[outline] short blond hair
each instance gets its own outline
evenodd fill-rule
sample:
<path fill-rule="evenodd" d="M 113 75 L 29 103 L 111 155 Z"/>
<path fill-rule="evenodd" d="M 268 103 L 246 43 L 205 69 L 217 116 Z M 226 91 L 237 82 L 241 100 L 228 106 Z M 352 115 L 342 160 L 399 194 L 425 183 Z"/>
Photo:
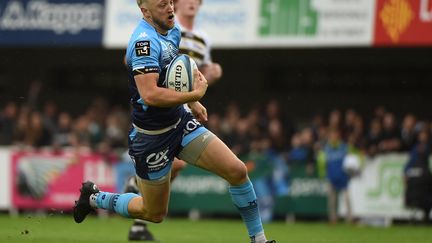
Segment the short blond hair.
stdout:
<path fill-rule="evenodd" d="M 179 0 L 174 0 L 174 4 L 176 4 L 178 1 Z M 199 1 L 201 5 L 203 1 L 201 0 L 199 0 Z M 138 1 L 139 0 L 137 0 L 137 1 Z"/>
<path fill-rule="evenodd" d="M 141 7 L 145 2 L 146 4 L 147 0 L 136 0 L 138 6 Z"/>

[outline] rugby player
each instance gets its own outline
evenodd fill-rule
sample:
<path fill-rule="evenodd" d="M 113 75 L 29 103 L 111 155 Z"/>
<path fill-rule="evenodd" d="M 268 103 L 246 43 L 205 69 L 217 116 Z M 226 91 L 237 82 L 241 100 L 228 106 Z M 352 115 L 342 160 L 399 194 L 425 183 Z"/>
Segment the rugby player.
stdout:
<path fill-rule="evenodd" d="M 132 115 L 133 126 L 129 135 L 129 153 L 135 164 L 137 179 L 137 183 L 141 196 L 134 193 L 127 193 L 119 194 L 100 191 L 93 182 L 87 181 L 82 184 L 80 196 L 73 209 L 74 220 L 80 224 L 90 212 L 97 208 L 109 210 L 125 217 L 145 220 L 156 223 L 161 223 L 167 214 L 168 207 L 172 161 L 177 157 L 191 164 L 214 173 L 223 178 L 230 184 L 229 191 L 234 204 L 238 209 L 246 226 L 251 242 L 258 243 L 272 243 L 276 241 L 267 241 L 258 211 L 256 196 L 252 185 L 247 175 L 247 170 L 243 162 L 238 159 L 220 139 L 204 127 L 198 122 L 207 120 L 207 110 L 198 102 L 206 93 L 208 85 L 206 78 L 198 70 L 194 74 L 194 89 L 190 92 L 177 92 L 163 87 L 164 75 L 164 69 L 178 54 L 181 35 L 180 27 L 174 23 L 174 4 L 172 0 L 136 0 L 143 17 L 131 37 L 126 54 L 126 61 L 128 66 L 131 100 L 133 108 Z M 187 112 L 182 106 L 187 103 L 193 113 Z"/>
<path fill-rule="evenodd" d="M 211 56 L 211 51 L 210 42 L 205 32 L 196 27 L 195 20 L 203 0 L 175 0 L 174 3 L 175 11 L 175 15 L 177 22 L 181 28 L 181 37 L 179 52 L 181 54 L 186 54 L 193 58 L 199 69 L 207 80 L 210 86 L 222 77 L 222 69 L 220 64 L 213 62 Z M 136 219 L 129 230 L 128 237 L 129 240 L 139 241 L 155 241 L 153 234 L 148 229 L 146 222 L 142 220 Z M 186 166 L 186 162 L 174 158 L 171 176 L 171 183 L 179 172 L 182 169 Z M 136 185 L 136 177 L 131 177 L 127 182 L 125 192 L 140 193 Z"/>

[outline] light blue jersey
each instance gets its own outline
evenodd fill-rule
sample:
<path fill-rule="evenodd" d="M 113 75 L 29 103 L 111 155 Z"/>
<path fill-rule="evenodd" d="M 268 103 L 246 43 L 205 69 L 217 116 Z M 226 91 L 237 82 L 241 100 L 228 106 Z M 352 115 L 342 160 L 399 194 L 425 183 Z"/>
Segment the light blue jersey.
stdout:
<path fill-rule="evenodd" d="M 168 31 L 167 35 L 159 34 L 146 20 L 142 19 L 132 35 L 127 48 L 126 56 L 126 60 L 129 76 L 129 84 L 131 96 L 131 103 L 133 107 L 132 116 L 132 120 L 135 125 L 143 129 L 150 130 L 156 130 L 170 126 L 176 123 L 185 111 L 182 105 L 168 108 L 153 107 L 146 104 L 140 96 L 134 78 L 135 75 L 149 73 L 159 73 L 158 86 L 162 87 L 165 77 L 166 69 L 169 64 L 178 54 L 181 35 L 180 27 L 177 25 L 172 29 Z"/>

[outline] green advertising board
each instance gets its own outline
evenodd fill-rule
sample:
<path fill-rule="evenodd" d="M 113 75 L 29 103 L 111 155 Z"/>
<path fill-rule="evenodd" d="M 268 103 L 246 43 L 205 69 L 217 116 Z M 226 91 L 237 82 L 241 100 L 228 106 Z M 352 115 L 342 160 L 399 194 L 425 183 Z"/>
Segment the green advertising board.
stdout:
<path fill-rule="evenodd" d="M 312 0 L 284 0 L 280 1 L 266 0 L 262 0 L 260 10 L 261 23 L 259 32 L 261 36 L 267 36 L 288 35 L 292 36 L 315 35 L 317 32 L 318 14 L 317 10 L 313 9 L 311 4 Z"/>
<path fill-rule="evenodd" d="M 228 183 L 224 180 L 212 174 L 198 168 L 189 165 L 176 179 L 173 183 L 171 188 L 170 213 L 187 213 L 191 210 L 197 210 L 202 213 L 215 214 L 237 214 L 237 210 L 232 203 L 228 190 Z M 325 181 L 321 179 L 300 176 L 292 178 L 290 192 L 288 196 L 280 197 L 276 197 L 275 212 L 277 216 L 284 216 L 289 214 L 309 216 L 321 216 L 326 215 L 327 206 L 326 197 Z"/>

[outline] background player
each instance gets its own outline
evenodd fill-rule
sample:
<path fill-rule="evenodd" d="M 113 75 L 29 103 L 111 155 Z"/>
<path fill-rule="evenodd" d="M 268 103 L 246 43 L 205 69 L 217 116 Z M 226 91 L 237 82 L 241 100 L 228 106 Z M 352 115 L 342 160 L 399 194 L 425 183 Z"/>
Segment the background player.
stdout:
<path fill-rule="evenodd" d="M 214 83 L 222 77 L 222 69 L 220 65 L 212 61 L 211 54 L 211 49 L 210 42 L 205 32 L 196 27 L 195 21 L 202 2 L 201 0 L 174 0 L 176 22 L 181 26 L 181 37 L 179 52 L 181 54 L 186 54 L 192 57 L 197 64 L 199 69 L 207 80 L 209 85 Z M 153 241 L 154 237 L 148 229 L 145 221 L 136 219 L 130 228 L 128 236 L 129 240 Z M 181 160 L 175 159 L 173 162 L 173 166 L 171 176 L 171 182 L 176 177 L 180 170 L 184 168 L 187 164 Z M 125 192 L 129 192 L 138 193 L 138 190 L 135 177 L 131 177 L 128 181 L 126 186 Z"/>
<path fill-rule="evenodd" d="M 221 78 L 222 74 L 222 68 L 218 63 L 214 63 L 211 58 L 211 49 L 210 42 L 205 32 L 196 27 L 195 20 L 202 2 L 201 0 L 174 0 L 176 18 L 181 28 L 182 36 L 179 53 L 188 55 L 192 57 L 198 65 L 199 69 L 207 79 L 209 85 Z"/>
<path fill-rule="evenodd" d="M 129 153 L 135 162 L 137 175 L 137 183 L 142 196 L 132 193 L 118 194 L 100 191 L 94 183 L 90 182 L 83 183 L 80 197 L 73 210 L 75 221 L 80 224 L 95 207 L 113 211 L 125 217 L 137 218 L 157 223 L 162 222 L 167 213 L 169 197 L 171 167 L 173 159 L 177 157 L 220 176 L 230 184 L 229 192 L 235 205 L 238 209 L 248 230 L 251 242 L 258 243 L 268 243 L 276 241 L 267 241 L 264 232 L 258 211 L 256 196 L 243 162 L 238 159 L 222 141 L 204 127 L 189 113 L 184 110 L 183 104 L 188 103 L 192 112 L 197 119 L 207 120 L 207 110 L 198 102 L 205 94 L 207 87 L 207 80 L 198 70 L 194 74 L 194 90 L 190 92 L 178 92 L 161 87 L 163 80 L 161 73 L 166 66 L 177 55 L 181 34 L 178 26 L 174 25 L 174 14 L 173 1 L 163 0 L 136 0 L 144 18 L 140 22 L 130 40 L 126 55 L 129 71 L 130 89 L 132 98 L 133 110 L 132 114 L 134 127 L 130 134 Z"/>

